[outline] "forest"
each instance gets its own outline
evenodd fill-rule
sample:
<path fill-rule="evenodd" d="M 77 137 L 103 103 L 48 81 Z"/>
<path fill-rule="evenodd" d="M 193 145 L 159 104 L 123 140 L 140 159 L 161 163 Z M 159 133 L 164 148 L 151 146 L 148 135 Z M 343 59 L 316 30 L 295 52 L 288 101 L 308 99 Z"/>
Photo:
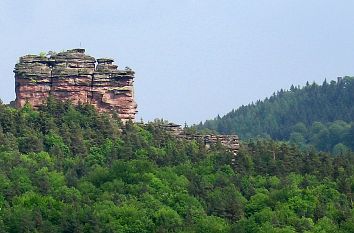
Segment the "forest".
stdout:
<path fill-rule="evenodd" d="M 28 105 L 18 110 L 0 103 L 0 232 L 124 232 L 131 233 L 158 232 L 239 233 L 270 232 L 281 233 L 302 232 L 307 233 L 338 232 L 345 233 L 354 232 L 354 154 L 349 150 L 343 150 L 334 156 L 326 152 L 320 152 L 313 147 L 302 148 L 292 143 L 275 141 L 268 138 L 256 138 L 243 141 L 239 153 L 235 156 L 220 145 L 206 149 L 202 142 L 177 140 L 159 127 L 155 122 L 140 124 L 129 122 L 123 126 L 116 116 L 110 117 L 96 112 L 91 106 L 83 105 L 75 106 L 49 99 L 47 104 L 38 110 L 34 110 Z M 339 123 L 351 129 L 346 123 Z M 310 86 L 306 88 L 323 88 Z M 343 116 L 343 121 L 349 120 Z"/>
<path fill-rule="evenodd" d="M 208 120 L 195 126 L 197 129 L 203 131 L 215 131 L 224 134 L 236 133 L 243 139 L 259 137 L 264 138 L 271 138 L 275 140 L 289 141 L 303 148 L 314 147 L 318 150 L 330 152 L 337 154 L 347 150 L 354 150 L 354 77 L 343 77 L 329 83 L 325 80 L 322 85 L 306 83 L 304 87 L 296 87 L 292 85 L 289 90 L 281 90 L 264 100 L 234 109 L 223 117 L 218 116 L 212 120 Z"/>

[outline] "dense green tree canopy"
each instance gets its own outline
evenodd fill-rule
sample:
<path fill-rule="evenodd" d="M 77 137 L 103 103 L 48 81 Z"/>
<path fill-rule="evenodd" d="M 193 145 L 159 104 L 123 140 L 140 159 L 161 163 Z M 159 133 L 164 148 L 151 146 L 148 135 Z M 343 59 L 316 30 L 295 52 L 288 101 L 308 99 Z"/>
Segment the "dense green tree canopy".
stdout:
<path fill-rule="evenodd" d="M 213 130 L 223 134 L 237 133 L 243 139 L 258 137 L 270 137 L 277 140 L 288 140 L 302 147 L 309 145 L 315 146 L 318 150 L 338 152 L 338 148 L 337 144 L 341 143 L 340 147 L 345 150 L 344 146 L 354 150 L 353 140 L 354 141 L 354 77 L 345 77 L 337 82 L 333 81 L 329 83 L 325 80 L 321 86 L 315 83 L 307 85 L 301 88 L 292 86 L 288 91 L 281 90 L 264 100 L 244 106 L 230 112 L 222 117 L 217 117 L 213 120 L 207 120 L 204 124 L 200 123 L 197 127 L 200 130 Z"/>
<path fill-rule="evenodd" d="M 49 100 L 48 104 L 37 112 L 28 107 L 18 110 L 0 104 L 0 232 L 166 232 L 308 232 L 354 232 L 353 194 L 354 190 L 354 155 L 342 145 L 336 145 L 336 157 L 310 149 L 304 150 L 294 145 L 267 140 L 253 140 L 243 143 L 237 157 L 220 147 L 213 147 L 207 150 L 201 142 L 177 140 L 153 123 L 142 125 L 129 122 L 123 127 L 118 119 L 96 113 L 92 107 L 83 105 L 75 107 L 70 104 Z M 338 134 L 342 127 L 341 123 L 326 129 Z M 322 124 L 315 124 L 312 129 L 319 133 L 324 129 Z M 306 132 L 306 128 L 299 124 L 295 131 L 302 134 Z M 295 135 L 293 140 L 301 142 L 302 138 Z"/>

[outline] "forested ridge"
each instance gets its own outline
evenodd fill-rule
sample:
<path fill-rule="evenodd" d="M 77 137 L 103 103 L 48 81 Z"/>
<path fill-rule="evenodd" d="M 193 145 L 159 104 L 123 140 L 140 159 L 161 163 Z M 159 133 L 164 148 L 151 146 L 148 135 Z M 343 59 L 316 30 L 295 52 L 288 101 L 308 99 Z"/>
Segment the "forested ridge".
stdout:
<path fill-rule="evenodd" d="M 210 129 L 225 134 L 236 133 L 243 139 L 258 137 L 270 137 L 276 140 L 289 140 L 304 148 L 307 145 L 313 145 L 319 150 L 336 152 L 354 148 L 354 77 L 345 77 L 329 83 L 325 80 L 322 85 L 307 83 L 303 88 L 291 86 L 290 90 L 281 90 L 264 100 L 244 106 L 230 112 L 222 117 L 218 116 L 213 120 L 207 120 L 204 124 L 200 123 L 197 127 L 200 130 Z"/>
<path fill-rule="evenodd" d="M 0 104 L 0 232 L 181 232 L 316 232 L 354 232 L 353 192 L 354 188 L 354 155 L 349 150 L 332 157 L 329 153 L 320 153 L 313 149 L 303 150 L 291 144 L 264 139 L 245 141 L 236 157 L 220 145 L 207 149 L 200 142 L 176 140 L 153 122 L 144 125 L 128 123 L 123 127 L 118 118 L 99 114 L 90 106 L 83 105 L 75 106 L 49 99 L 48 104 L 38 111 L 34 111 L 28 105 L 19 110 Z"/>

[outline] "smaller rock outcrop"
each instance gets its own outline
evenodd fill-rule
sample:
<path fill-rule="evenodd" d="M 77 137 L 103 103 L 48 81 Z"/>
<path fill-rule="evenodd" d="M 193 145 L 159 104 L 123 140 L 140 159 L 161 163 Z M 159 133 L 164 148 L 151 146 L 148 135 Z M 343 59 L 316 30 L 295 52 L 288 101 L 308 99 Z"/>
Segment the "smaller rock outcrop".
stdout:
<path fill-rule="evenodd" d="M 221 135 L 209 134 L 205 135 L 199 134 L 195 134 L 189 133 L 182 129 L 180 125 L 172 123 L 169 123 L 165 124 L 160 124 L 159 126 L 174 136 L 181 139 L 188 140 L 194 140 L 203 142 L 208 149 L 211 145 L 215 145 L 219 143 L 225 147 L 235 155 L 237 155 L 237 153 L 240 147 L 238 135 Z"/>
<path fill-rule="evenodd" d="M 35 108 L 37 108 L 45 103 L 48 97 L 52 96 L 60 100 L 68 100 L 75 104 L 91 104 L 96 107 L 99 112 L 117 113 L 122 121 L 134 120 L 137 110 L 137 106 L 134 99 L 134 90 L 133 86 L 134 72 L 129 67 L 123 70 L 119 70 L 117 65 L 113 64 L 114 60 L 109 58 L 101 58 L 97 60 L 93 57 L 85 54 L 85 49 L 73 49 L 48 56 L 28 55 L 21 57 L 14 70 L 16 86 L 16 107 L 23 107 L 27 101 Z"/>

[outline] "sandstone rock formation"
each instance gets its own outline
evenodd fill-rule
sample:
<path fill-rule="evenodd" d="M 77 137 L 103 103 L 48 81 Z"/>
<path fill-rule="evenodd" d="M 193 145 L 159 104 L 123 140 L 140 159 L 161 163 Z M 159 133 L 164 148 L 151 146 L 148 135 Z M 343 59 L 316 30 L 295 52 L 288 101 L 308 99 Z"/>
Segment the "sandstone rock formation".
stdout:
<path fill-rule="evenodd" d="M 137 110 L 137 106 L 134 100 L 134 91 L 133 87 L 134 71 L 128 68 L 123 70 L 119 70 L 117 65 L 113 64 L 114 59 L 104 58 L 97 59 L 85 54 L 85 49 L 74 49 L 48 56 L 28 55 L 21 57 L 14 69 L 16 85 L 16 99 L 15 103 L 17 107 L 23 107 L 27 101 L 36 109 L 45 103 L 50 95 L 60 100 L 68 100 L 75 104 L 91 104 L 96 107 L 99 112 L 116 112 L 122 121 L 134 120 Z M 191 134 L 185 131 L 178 125 L 171 123 L 167 124 L 161 124 L 160 126 L 178 138 L 185 140 L 195 140 L 203 142 L 207 148 L 218 143 L 223 145 L 236 155 L 239 149 L 239 139 L 237 135 L 207 135 Z"/>
<path fill-rule="evenodd" d="M 99 112 L 116 112 L 122 121 L 134 120 L 137 109 L 137 105 L 134 100 L 134 92 L 133 87 L 134 71 L 128 68 L 124 70 L 118 70 L 118 66 L 113 64 L 114 60 L 106 58 L 97 59 L 85 54 L 85 49 L 74 49 L 49 56 L 27 55 L 20 58 L 19 63 L 15 65 L 16 99 L 16 107 L 23 107 L 27 101 L 35 108 L 42 106 L 50 95 L 60 100 L 68 100 L 75 104 L 91 104 L 96 107 Z"/>
<path fill-rule="evenodd" d="M 169 123 L 167 124 L 160 124 L 159 126 L 178 138 L 188 140 L 194 140 L 203 142 L 207 148 L 218 143 L 219 143 L 225 147 L 235 155 L 237 155 L 237 153 L 240 147 L 238 135 L 218 135 L 210 134 L 206 135 L 196 134 L 192 134 L 185 131 L 181 128 L 181 126 L 173 123 Z"/>

